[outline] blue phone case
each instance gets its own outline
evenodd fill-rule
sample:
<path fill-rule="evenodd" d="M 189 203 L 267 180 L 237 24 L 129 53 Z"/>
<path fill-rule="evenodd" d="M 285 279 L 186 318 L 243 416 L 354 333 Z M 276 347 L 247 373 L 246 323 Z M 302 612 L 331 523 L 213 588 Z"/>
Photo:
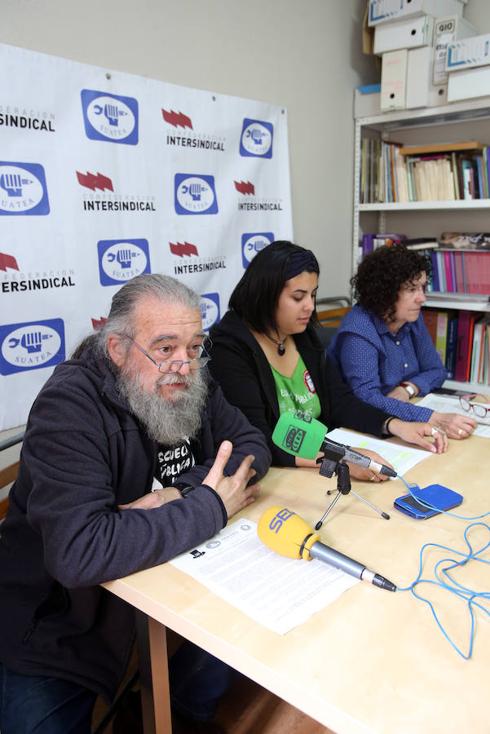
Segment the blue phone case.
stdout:
<path fill-rule="evenodd" d="M 410 493 L 394 499 L 394 507 L 405 514 L 416 519 L 426 519 L 435 515 L 440 514 L 440 512 L 449 510 L 461 504 L 463 500 L 462 495 L 440 484 L 435 484 L 422 488 L 417 488 L 413 493 L 422 500 L 433 507 L 426 507 L 415 500 Z"/>

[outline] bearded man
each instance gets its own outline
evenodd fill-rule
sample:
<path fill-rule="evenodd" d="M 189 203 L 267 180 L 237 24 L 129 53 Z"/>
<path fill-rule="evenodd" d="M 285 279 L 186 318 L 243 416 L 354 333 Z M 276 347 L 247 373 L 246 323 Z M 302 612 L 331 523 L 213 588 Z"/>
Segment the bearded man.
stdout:
<path fill-rule="evenodd" d="M 3 734 L 89 732 L 92 708 L 98 693 L 111 700 L 125 671 L 134 637 L 134 612 L 128 605 L 101 588 L 99 584 L 164 562 L 213 536 L 224 527 L 229 517 L 253 501 L 258 491 L 255 482 L 267 472 L 271 457 L 264 438 L 225 397 L 203 368 L 208 360 L 197 294 L 170 276 L 142 275 L 127 283 L 113 298 L 110 314 L 102 330 L 84 340 L 71 359 L 58 366 L 37 397 L 30 414 L 23 445 L 19 475 L 10 493 L 9 511 L 0 535 L 0 728 Z M 187 652 L 185 669 L 192 667 L 192 653 Z M 196 719 L 207 719 L 207 710 L 197 711 Z M 203 670 L 202 656 L 196 668 Z"/>

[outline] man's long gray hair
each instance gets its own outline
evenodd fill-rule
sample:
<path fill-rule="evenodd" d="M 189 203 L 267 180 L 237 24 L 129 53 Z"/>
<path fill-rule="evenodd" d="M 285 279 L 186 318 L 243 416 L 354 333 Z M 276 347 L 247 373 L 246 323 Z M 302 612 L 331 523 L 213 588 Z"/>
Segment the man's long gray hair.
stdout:
<path fill-rule="evenodd" d="M 135 331 L 133 318 L 137 304 L 145 297 L 152 297 L 169 304 L 179 304 L 187 308 L 194 309 L 200 309 L 200 300 L 199 295 L 182 283 L 171 276 L 156 274 L 143 274 L 132 279 L 113 296 L 111 307 L 107 320 L 96 336 L 97 347 L 107 356 L 107 343 L 109 335 L 115 333 L 123 336 L 134 337 Z M 130 345 L 128 339 L 127 349 Z"/>

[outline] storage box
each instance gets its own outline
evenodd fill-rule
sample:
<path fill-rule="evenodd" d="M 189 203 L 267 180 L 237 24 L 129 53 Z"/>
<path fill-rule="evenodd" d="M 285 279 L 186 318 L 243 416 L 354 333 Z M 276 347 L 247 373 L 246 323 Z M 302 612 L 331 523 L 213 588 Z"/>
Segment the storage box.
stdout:
<path fill-rule="evenodd" d="M 374 84 L 356 88 L 354 95 L 354 117 L 357 118 L 379 115 L 381 113 L 380 94 L 381 84 Z"/>
<path fill-rule="evenodd" d="M 477 31 L 471 24 L 461 17 L 454 15 L 441 18 L 437 18 L 434 25 L 434 36 L 433 40 L 434 50 L 434 56 L 432 80 L 434 85 L 447 84 L 448 76 L 446 69 L 446 61 L 448 45 L 457 40 L 477 35 Z"/>
<path fill-rule="evenodd" d="M 428 15 L 423 15 L 396 22 L 381 24 L 375 28 L 374 45 L 374 54 L 378 55 L 390 51 L 405 48 L 413 48 L 421 46 L 432 45 L 434 18 Z"/>
<path fill-rule="evenodd" d="M 490 66 L 483 66 L 477 68 L 463 69 L 449 74 L 448 87 L 448 102 L 486 96 L 490 96 Z"/>
<path fill-rule="evenodd" d="M 401 49 L 383 54 L 382 59 L 381 88 L 381 111 L 401 109 L 405 109 L 406 105 L 406 86 L 408 59 L 408 49 Z"/>
<path fill-rule="evenodd" d="M 413 109 L 421 107 L 431 107 L 444 104 L 447 100 L 447 85 L 432 85 L 433 48 L 427 46 L 414 49 L 403 49 L 382 54 L 381 111 L 403 109 Z"/>
<path fill-rule="evenodd" d="M 490 34 L 483 34 L 450 43 L 448 46 L 446 64 L 446 69 L 450 72 L 461 69 L 481 66 L 490 64 Z"/>
<path fill-rule="evenodd" d="M 369 0 L 368 13 L 368 24 L 372 26 L 401 19 L 407 16 L 430 15 L 434 17 L 440 17 L 448 15 L 455 15 L 462 16 L 463 12 L 463 2 L 460 0 Z"/>

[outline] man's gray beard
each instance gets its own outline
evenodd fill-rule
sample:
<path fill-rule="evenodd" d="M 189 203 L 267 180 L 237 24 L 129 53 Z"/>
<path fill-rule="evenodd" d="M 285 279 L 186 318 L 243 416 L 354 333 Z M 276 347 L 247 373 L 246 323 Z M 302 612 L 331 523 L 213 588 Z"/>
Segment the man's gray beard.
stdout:
<path fill-rule="evenodd" d="M 131 411 L 145 427 L 149 437 L 161 444 L 172 446 L 186 438 L 191 438 L 196 436 L 201 425 L 201 418 L 207 395 L 207 386 L 201 372 L 197 371 L 186 376 L 171 373 L 161 376 L 155 384 L 155 392 L 149 393 L 143 389 L 139 375 L 135 375 L 130 371 L 125 370 L 120 372 L 118 379 L 118 388 L 120 393 L 127 401 Z M 187 382 L 187 389 L 177 392 L 174 400 L 167 400 L 157 392 L 158 386 L 178 382 Z"/>

